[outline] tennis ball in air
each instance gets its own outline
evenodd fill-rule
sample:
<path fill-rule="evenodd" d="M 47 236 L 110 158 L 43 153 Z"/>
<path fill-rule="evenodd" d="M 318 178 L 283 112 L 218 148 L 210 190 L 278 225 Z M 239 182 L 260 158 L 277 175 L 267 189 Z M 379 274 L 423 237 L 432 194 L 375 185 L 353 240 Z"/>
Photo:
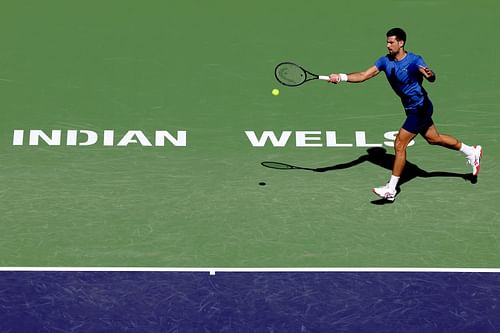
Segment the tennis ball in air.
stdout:
<path fill-rule="evenodd" d="M 272 91 L 272 95 L 277 96 L 278 96 L 280 92 L 279 89 L 273 89 Z"/>

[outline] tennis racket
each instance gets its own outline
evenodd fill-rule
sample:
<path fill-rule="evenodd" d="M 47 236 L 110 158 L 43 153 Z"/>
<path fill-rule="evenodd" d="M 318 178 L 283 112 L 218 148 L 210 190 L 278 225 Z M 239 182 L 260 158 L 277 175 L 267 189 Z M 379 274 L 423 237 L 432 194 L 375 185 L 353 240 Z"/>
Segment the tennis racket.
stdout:
<path fill-rule="evenodd" d="M 318 79 L 326 81 L 330 80 L 330 76 L 321 75 L 317 75 L 306 70 L 302 67 L 294 63 L 290 62 L 282 62 L 276 66 L 275 71 L 275 76 L 278 81 L 283 85 L 292 87 L 299 86 L 306 82 Z"/>

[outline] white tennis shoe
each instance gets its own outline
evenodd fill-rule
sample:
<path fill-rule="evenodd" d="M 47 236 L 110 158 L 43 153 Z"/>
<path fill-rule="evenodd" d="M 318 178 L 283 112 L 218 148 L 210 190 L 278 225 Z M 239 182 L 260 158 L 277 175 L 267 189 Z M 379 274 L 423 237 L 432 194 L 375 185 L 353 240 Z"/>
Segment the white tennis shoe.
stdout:
<path fill-rule="evenodd" d="M 467 163 L 471 165 L 472 167 L 472 172 L 473 176 L 477 176 L 480 170 L 480 161 L 482 157 L 483 151 L 481 146 L 479 145 L 473 147 L 474 151 L 474 153 L 466 157 L 467 161 Z"/>
<path fill-rule="evenodd" d="M 372 189 L 373 193 L 374 193 L 381 198 L 390 201 L 394 201 L 397 193 L 397 190 L 393 190 L 389 187 L 389 183 L 384 186 L 375 188 Z"/>

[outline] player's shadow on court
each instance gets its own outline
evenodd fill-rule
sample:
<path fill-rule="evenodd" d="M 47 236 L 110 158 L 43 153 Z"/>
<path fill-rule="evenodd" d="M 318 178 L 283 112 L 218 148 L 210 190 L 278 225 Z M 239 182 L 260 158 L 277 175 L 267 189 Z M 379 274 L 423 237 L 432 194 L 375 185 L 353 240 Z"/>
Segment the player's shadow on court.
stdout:
<path fill-rule="evenodd" d="M 270 168 L 279 169 L 298 169 L 307 170 L 315 172 L 326 172 L 345 169 L 353 167 L 363 163 L 368 162 L 381 167 L 390 171 L 392 171 L 395 155 L 387 153 L 386 149 L 379 147 L 375 147 L 367 149 L 367 154 L 361 156 L 355 160 L 348 162 L 325 167 L 315 168 L 307 168 L 289 165 L 284 163 L 274 162 L 261 162 L 262 165 Z M 399 195 L 401 192 L 401 186 L 410 181 L 418 177 L 424 178 L 441 177 L 449 177 L 460 178 L 473 184 L 477 184 L 477 176 L 473 176 L 471 172 L 465 174 L 440 171 L 435 171 L 429 172 L 422 169 L 416 165 L 408 161 L 407 161 L 403 172 L 400 178 L 397 189 Z M 389 203 L 392 202 L 383 199 L 373 201 L 370 203 L 379 205 Z"/>

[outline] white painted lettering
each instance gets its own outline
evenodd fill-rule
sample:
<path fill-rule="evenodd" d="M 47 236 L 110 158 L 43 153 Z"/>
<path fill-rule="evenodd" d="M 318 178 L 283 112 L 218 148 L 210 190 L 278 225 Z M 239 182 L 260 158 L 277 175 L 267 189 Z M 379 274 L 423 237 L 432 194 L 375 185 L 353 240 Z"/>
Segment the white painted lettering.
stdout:
<path fill-rule="evenodd" d="M 118 143 L 117 146 L 126 146 L 131 143 L 139 143 L 143 146 L 152 146 L 151 142 L 149 141 L 142 131 L 135 130 L 131 130 L 126 133 Z"/>
<path fill-rule="evenodd" d="M 177 131 L 177 138 L 172 135 L 167 131 L 156 131 L 155 136 L 155 146 L 164 146 L 165 144 L 165 139 L 166 139 L 175 146 L 180 146 L 184 147 L 187 146 L 187 132 L 185 131 Z"/>
<path fill-rule="evenodd" d="M 308 141 L 321 141 L 321 136 L 322 132 L 320 131 L 298 131 L 294 134 L 296 134 L 296 146 L 299 147 L 321 147 L 324 145 L 321 143 L 308 143 Z M 310 136 L 308 135 L 318 135 L 316 136 Z"/>
<path fill-rule="evenodd" d="M 291 135 L 292 131 L 283 131 L 279 139 L 278 139 L 273 131 L 264 131 L 260 138 L 258 139 L 254 131 L 245 131 L 245 132 L 253 147 L 264 147 L 269 139 L 274 147 L 284 147 L 288 141 L 288 140 Z"/>
<path fill-rule="evenodd" d="M 24 130 L 14 130 L 13 139 L 13 145 L 18 146 L 22 146 L 24 143 Z"/>
<path fill-rule="evenodd" d="M 380 144 L 367 144 L 366 141 L 366 135 L 365 131 L 356 131 L 355 134 L 356 142 L 356 146 L 359 147 L 381 147 L 384 145 Z"/>
<path fill-rule="evenodd" d="M 29 145 L 30 145 L 34 146 L 39 144 L 40 139 L 46 143 L 50 146 L 59 146 L 61 143 L 61 130 L 52 130 L 50 136 L 41 130 L 30 130 L 29 141 Z"/>
<path fill-rule="evenodd" d="M 329 147 L 351 147 L 354 145 L 352 144 L 343 144 L 337 143 L 336 131 L 326 131 L 326 146 Z"/>
<path fill-rule="evenodd" d="M 104 130 L 103 135 L 103 145 L 106 146 L 113 146 L 114 144 L 114 130 Z"/>

